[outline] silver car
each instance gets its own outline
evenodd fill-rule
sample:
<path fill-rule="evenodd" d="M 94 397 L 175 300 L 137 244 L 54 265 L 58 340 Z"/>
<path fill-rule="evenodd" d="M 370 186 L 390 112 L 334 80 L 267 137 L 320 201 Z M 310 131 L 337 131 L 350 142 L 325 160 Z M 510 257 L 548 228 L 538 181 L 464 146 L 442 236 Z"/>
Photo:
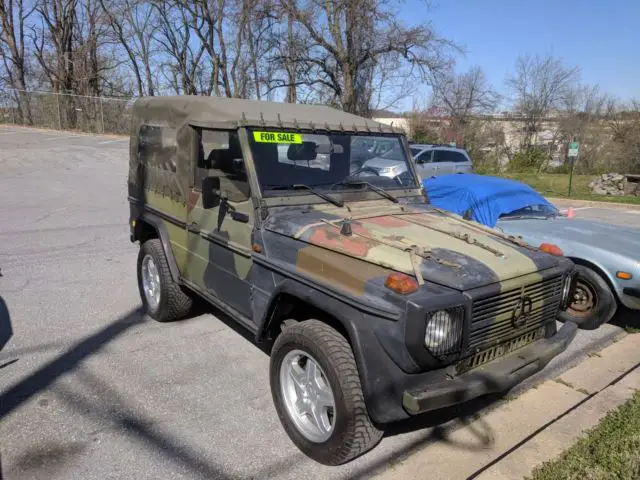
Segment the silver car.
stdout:
<path fill-rule="evenodd" d="M 457 173 L 471 173 L 473 169 L 472 161 L 467 152 L 463 149 L 450 146 L 426 144 L 411 144 L 410 148 L 418 173 L 422 179 L 441 175 Z"/>
<path fill-rule="evenodd" d="M 471 173 L 473 169 L 472 161 L 464 149 L 441 145 L 413 144 L 409 146 L 416 166 L 417 172 L 421 179 L 429 178 L 435 176 L 456 173 Z M 402 160 L 402 156 L 398 151 L 400 147 L 394 147 L 364 162 L 363 167 L 367 170 L 374 171 L 378 175 L 393 178 L 397 178 L 406 171 L 406 163 Z"/>
<path fill-rule="evenodd" d="M 558 315 L 559 320 L 574 322 L 584 329 L 594 329 L 611 320 L 619 307 L 623 306 L 640 314 L 640 229 L 569 217 L 563 214 L 552 204 L 528 185 L 508 179 L 472 174 L 462 175 L 446 175 L 424 180 L 423 184 L 432 204 L 514 237 L 518 237 L 528 244 L 552 254 L 566 256 L 574 262 L 579 273 L 574 298 L 568 309 Z"/>

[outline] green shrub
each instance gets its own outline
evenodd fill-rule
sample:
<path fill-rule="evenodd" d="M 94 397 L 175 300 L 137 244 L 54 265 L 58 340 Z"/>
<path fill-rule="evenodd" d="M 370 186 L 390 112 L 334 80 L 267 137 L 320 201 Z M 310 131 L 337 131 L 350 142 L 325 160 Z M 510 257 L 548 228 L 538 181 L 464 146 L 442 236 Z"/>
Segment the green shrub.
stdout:
<path fill-rule="evenodd" d="M 548 153 L 540 149 L 533 148 L 528 150 L 517 152 L 510 160 L 508 166 L 508 171 L 513 172 L 532 173 L 539 172 L 548 159 Z"/>

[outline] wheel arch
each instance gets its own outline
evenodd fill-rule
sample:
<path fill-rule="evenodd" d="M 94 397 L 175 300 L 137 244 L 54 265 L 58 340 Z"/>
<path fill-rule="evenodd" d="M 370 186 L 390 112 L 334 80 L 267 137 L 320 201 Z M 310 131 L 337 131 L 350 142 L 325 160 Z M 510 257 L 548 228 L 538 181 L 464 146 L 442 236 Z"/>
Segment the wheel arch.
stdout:
<path fill-rule="evenodd" d="M 134 242 L 138 240 L 141 244 L 152 238 L 158 238 L 162 245 L 163 250 L 167 260 L 172 278 L 175 282 L 180 282 L 180 273 L 170 245 L 169 235 L 162 219 L 150 213 L 145 213 L 136 219 L 135 227 L 132 229 L 131 240 Z"/>
<path fill-rule="evenodd" d="M 609 287 L 615 299 L 618 304 L 620 303 L 619 297 L 612 279 L 601 266 L 593 262 L 580 257 L 567 256 L 571 260 L 576 264 L 590 269 L 602 277 Z"/>
<path fill-rule="evenodd" d="M 280 333 L 281 326 L 286 320 L 301 321 L 314 318 L 330 325 L 342 334 L 354 349 L 354 338 L 357 334 L 352 320 L 357 310 L 327 295 L 312 288 L 286 280 L 276 290 L 272 295 L 265 312 L 262 316 L 256 336 L 256 341 L 274 340 Z"/>

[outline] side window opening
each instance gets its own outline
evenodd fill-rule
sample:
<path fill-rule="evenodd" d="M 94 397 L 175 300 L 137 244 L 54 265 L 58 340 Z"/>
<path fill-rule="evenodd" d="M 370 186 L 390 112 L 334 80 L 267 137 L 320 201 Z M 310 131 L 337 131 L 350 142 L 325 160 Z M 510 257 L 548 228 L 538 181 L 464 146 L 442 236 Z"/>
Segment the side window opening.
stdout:
<path fill-rule="evenodd" d="M 445 150 L 435 150 L 433 153 L 433 161 L 434 163 L 438 163 L 451 162 L 452 160 L 449 155 L 449 152 Z"/>
<path fill-rule="evenodd" d="M 431 161 L 432 151 L 428 150 L 424 152 L 416 159 L 417 163 L 421 163 L 422 164 L 427 163 L 431 163 Z"/>
<path fill-rule="evenodd" d="M 238 135 L 237 131 L 231 131 L 195 128 L 195 137 L 196 141 L 195 150 L 195 188 L 200 190 L 203 178 L 215 176 L 220 178 L 220 188 L 223 195 L 233 202 L 239 202 L 246 201 L 250 196 L 250 188 Z"/>
<path fill-rule="evenodd" d="M 467 157 L 463 154 L 459 152 L 451 152 L 452 161 L 457 163 L 461 163 L 468 162 L 468 161 Z"/>

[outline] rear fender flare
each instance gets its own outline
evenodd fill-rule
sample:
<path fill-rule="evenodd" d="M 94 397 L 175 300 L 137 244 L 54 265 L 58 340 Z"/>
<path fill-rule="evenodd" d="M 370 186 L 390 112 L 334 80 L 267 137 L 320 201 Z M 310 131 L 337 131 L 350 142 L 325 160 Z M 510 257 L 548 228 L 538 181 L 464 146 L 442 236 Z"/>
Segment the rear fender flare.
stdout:
<path fill-rule="evenodd" d="M 151 226 L 155 231 L 161 242 L 169 267 L 172 278 L 175 282 L 180 282 L 180 272 L 171 248 L 168 233 L 163 221 L 157 216 L 151 213 L 146 212 L 136 219 L 136 225 L 133 234 L 133 240 L 137 241 L 141 240 L 141 232 L 142 224 L 145 223 Z"/>

